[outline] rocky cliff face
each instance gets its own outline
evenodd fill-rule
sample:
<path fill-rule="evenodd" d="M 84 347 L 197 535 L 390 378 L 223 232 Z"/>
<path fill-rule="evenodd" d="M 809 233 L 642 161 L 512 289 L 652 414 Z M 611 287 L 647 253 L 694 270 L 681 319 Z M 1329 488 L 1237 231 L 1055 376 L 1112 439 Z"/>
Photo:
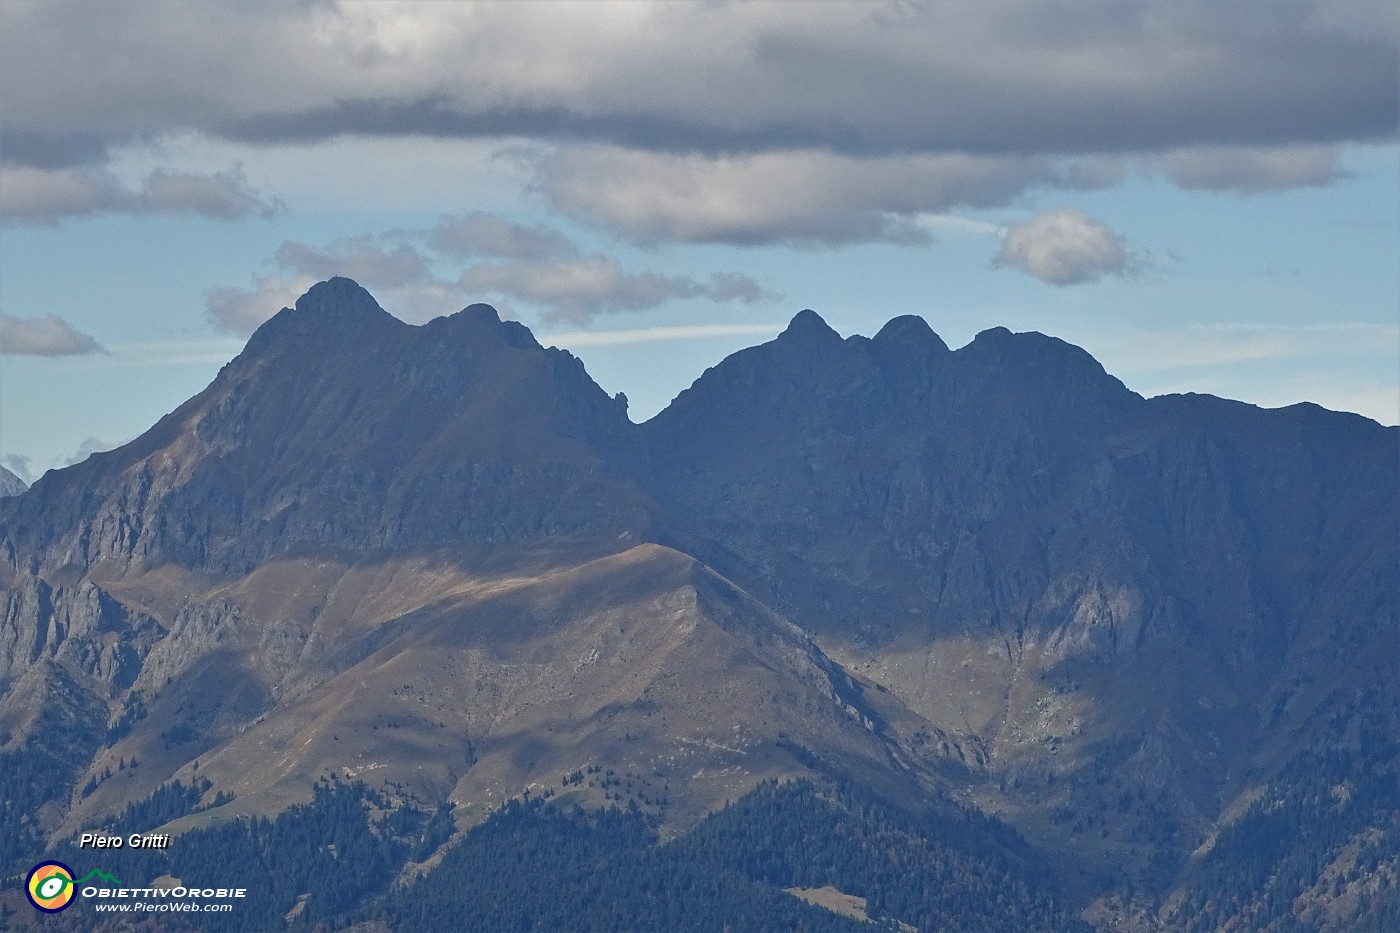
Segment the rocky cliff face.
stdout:
<path fill-rule="evenodd" d="M 3 467 L 0 467 L 0 498 L 18 495 L 28 488 L 27 484 L 18 476 Z"/>
<path fill-rule="evenodd" d="M 51 713 L 75 739 L 40 822 L 49 834 L 89 825 L 170 779 L 201 775 L 239 797 L 231 812 L 270 812 L 299 797 L 320 774 L 370 776 L 428 800 L 449 797 L 477 813 L 524 789 L 582 795 L 560 775 L 594 766 L 617 772 L 591 794 L 631 793 L 664 820 L 682 825 L 765 778 L 817 773 L 854 777 L 910 804 L 952 794 L 1006 819 L 1071 869 L 1084 899 L 1130 884 L 1162 893 L 1263 787 L 1381 696 L 1396 707 L 1398 430 L 1306 405 L 1271 412 L 1203 396 L 1139 398 L 1081 350 L 1044 335 L 992 330 L 953 352 L 918 317 L 895 318 L 873 338 L 841 337 L 806 310 L 776 340 L 723 360 L 649 423 L 635 426 L 574 359 L 480 304 L 417 328 L 397 322 L 351 281 L 323 282 L 266 324 L 209 387 L 129 445 L 47 475 L 21 496 L 0 500 L 0 754 L 24 755 Z"/>

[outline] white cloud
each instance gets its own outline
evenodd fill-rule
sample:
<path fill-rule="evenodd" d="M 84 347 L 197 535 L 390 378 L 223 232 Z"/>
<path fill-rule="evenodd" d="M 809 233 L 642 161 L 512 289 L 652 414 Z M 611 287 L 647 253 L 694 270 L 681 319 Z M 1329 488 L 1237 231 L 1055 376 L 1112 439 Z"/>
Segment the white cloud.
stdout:
<path fill-rule="evenodd" d="M 119 445 L 112 444 L 97 438 L 88 436 L 79 446 L 75 452 L 64 460 L 62 466 L 71 466 L 82 462 L 95 453 L 104 452 L 112 449 Z"/>
<path fill-rule="evenodd" d="M 617 259 L 600 254 L 583 255 L 564 233 L 546 225 L 525 226 L 486 211 L 444 218 L 430 228 L 396 230 L 379 237 L 359 236 L 339 239 L 323 247 L 285 240 L 271 259 L 278 271 L 258 277 L 251 288 L 219 287 L 205 292 L 206 311 L 211 322 L 221 331 L 245 336 L 316 282 L 338 275 L 352 278 L 377 295 L 383 305 L 405 321 L 420 322 L 457 309 L 487 294 L 523 301 L 540 309 L 545 319 L 584 322 L 601 313 L 650 309 L 673 300 L 706 300 L 717 303 L 759 304 L 779 297 L 745 274 L 725 270 L 703 278 L 626 270 Z M 454 281 L 433 270 L 438 266 L 487 257 L 502 260 L 472 263 Z"/>
<path fill-rule="evenodd" d="M 27 485 L 32 485 L 35 478 L 33 471 L 33 457 L 17 454 L 7 454 L 0 457 L 0 463 Z"/>
<path fill-rule="evenodd" d="M 315 283 L 314 277 L 268 275 L 258 277 L 251 289 L 229 286 L 219 286 L 207 290 L 204 295 L 207 318 L 217 331 L 246 337 L 283 308 L 293 306 L 297 298 Z"/>
<path fill-rule="evenodd" d="M 93 337 L 79 331 L 66 321 L 51 313 L 35 318 L 23 318 L 0 312 L 0 355 L 67 356 L 81 355 L 107 352 Z"/>
<path fill-rule="evenodd" d="M 1248 322 L 1225 322 L 1189 325 L 1178 332 L 1150 332 L 1134 329 L 1112 333 L 1095 339 L 1095 350 L 1112 357 L 1114 361 L 1133 370 L 1150 373 L 1179 372 L 1253 362 L 1334 358 L 1355 360 L 1375 351 L 1377 347 L 1400 347 L 1400 326 L 1360 321 L 1341 321 L 1320 323 L 1271 324 Z"/>
<path fill-rule="evenodd" d="M 1038 213 L 1026 223 L 1009 225 L 993 265 L 1016 268 L 1048 284 L 1063 286 L 1097 281 L 1105 276 L 1125 276 L 1137 270 L 1142 263 L 1127 248 L 1123 238 L 1082 210 L 1070 207 Z"/>
<path fill-rule="evenodd" d="M 542 309 L 547 320 L 569 320 L 582 323 L 601 313 L 651 309 L 673 300 L 707 299 L 712 301 L 754 303 L 777 298 L 749 277 L 733 273 L 716 274 L 707 281 L 652 272 L 628 273 L 615 258 L 595 255 L 572 260 L 483 264 L 468 269 L 461 277 L 463 287 L 523 300 Z"/>
<path fill-rule="evenodd" d="M 324 280 L 339 275 L 355 279 L 368 287 L 392 289 L 424 282 L 430 277 L 427 261 L 419 251 L 407 244 L 380 245 L 367 235 L 336 240 L 324 249 L 293 241 L 286 241 L 277 250 L 275 260 L 279 266 L 315 280 Z"/>
<path fill-rule="evenodd" d="M 136 189 L 125 185 L 114 173 L 99 168 L 38 168 L 0 164 L 0 220 L 10 223 L 51 224 L 66 218 L 106 213 L 131 214 L 191 214 L 222 220 L 236 220 L 255 215 L 269 217 L 281 208 L 249 187 L 239 168 L 207 175 L 159 169 L 150 172 Z"/>
<path fill-rule="evenodd" d="M 512 222 L 498 214 L 482 211 L 474 211 L 443 219 L 426 233 L 427 241 L 435 250 L 449 256 L 466 258 L 481 257 L 503 258 L 519 260 L 540 260 L 574 257 L 579 252 L 569 238 L 556 229 L 540 224 L 531 226 Z"/>
<path fill-rule="evenodd" d="M 1226 190 L 1247 193 L 1327 185 L 1347 176 L 1338 163 L 1338 153 L 1335 147 L 1301 146 L 1273 148 L 1220 147 L 1195 147 L 1173 150 L 1161 156 L 1160 163 L 1167 176 L 1180 187 L 1189 189 Z"/>
<path fill-rule="evenodd" d="M 858 242 L 929 243 L 931 236 L 921 217 L 956 207 L 984 208 L 1006 204 L 1034 185 L 1056 184 L 1081 187 L 1107 183 L 1118 176 L 1086 165 L 1024 156 L 986 157 L 957 154 L 858 158 L 828 152 L 786 151 L 743 156 L 674 155 L 599 147 L 573 147 L 534 155 L 535 186 L 557 210 L 644 243 L 670 240 L 751 245 L 781 243 L 803 246 L 834 246 Z"/>

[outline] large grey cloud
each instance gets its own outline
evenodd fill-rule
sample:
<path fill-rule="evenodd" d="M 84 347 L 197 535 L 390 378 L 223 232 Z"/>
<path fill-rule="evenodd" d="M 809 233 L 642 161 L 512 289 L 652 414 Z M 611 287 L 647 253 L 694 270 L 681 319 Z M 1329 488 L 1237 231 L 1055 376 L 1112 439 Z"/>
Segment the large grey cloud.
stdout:
<path fill-rule="evenodd" d="M 38 167 L 92 160 L 107 146 L 189 130 L 258 143 L 326 139 L 344 134 L 527 137 L 549 141 L 589 141 L 649 151 L 728 154 L 811 148 L 863 156 L 960 152 L 989 155 L 1154 152 L 1200 145 L 1275 146 L 1391 138 L 1397 124 L 1397 16 L 1386 0 L 1294 0 L 1231 5 L 1209 0 L 1131 3 L 1103 0 L 1054 5 L 1018 0 L 985 3 L 397 4 L 223 0 L 204 4 L 52 0 L 0 5 L 0 84 L 6 91 L 5 158 Z"/>
<path fill-rule="evenodd" d="M 0 312 L 0 355 L 61 356 L 85 355 L 108 352 L 91 336 L 76 329 L 73 325 L 52 313 L 33 318 L 23 318 Z"/>

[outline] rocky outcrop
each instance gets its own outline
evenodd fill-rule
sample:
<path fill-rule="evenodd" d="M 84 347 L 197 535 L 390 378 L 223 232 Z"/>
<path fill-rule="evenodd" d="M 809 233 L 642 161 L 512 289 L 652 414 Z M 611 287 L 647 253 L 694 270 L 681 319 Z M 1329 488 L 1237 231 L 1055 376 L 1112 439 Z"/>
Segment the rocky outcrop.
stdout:
<path fill-rule="evenodd" d="M 4 467 L 0 467 L 0 498 L 16 496 L 24 492 L 29 487 L 21 478 Z"/>

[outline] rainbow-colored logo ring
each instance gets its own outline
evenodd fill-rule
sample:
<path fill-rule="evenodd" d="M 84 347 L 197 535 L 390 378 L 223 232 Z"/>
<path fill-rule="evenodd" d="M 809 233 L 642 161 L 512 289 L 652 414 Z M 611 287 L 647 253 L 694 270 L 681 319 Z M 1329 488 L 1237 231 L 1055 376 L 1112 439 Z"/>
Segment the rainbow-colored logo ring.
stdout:
<path fill-rule="evenodd" d="M 47 913 L 57 913 L 68 907 L 74 899 L 75 893 L 74 873 L 70 867 L 59 861 L 46 861 L 38 864 L 28 873 L 25 889 L 28 900 L 37 910 Z"/>

